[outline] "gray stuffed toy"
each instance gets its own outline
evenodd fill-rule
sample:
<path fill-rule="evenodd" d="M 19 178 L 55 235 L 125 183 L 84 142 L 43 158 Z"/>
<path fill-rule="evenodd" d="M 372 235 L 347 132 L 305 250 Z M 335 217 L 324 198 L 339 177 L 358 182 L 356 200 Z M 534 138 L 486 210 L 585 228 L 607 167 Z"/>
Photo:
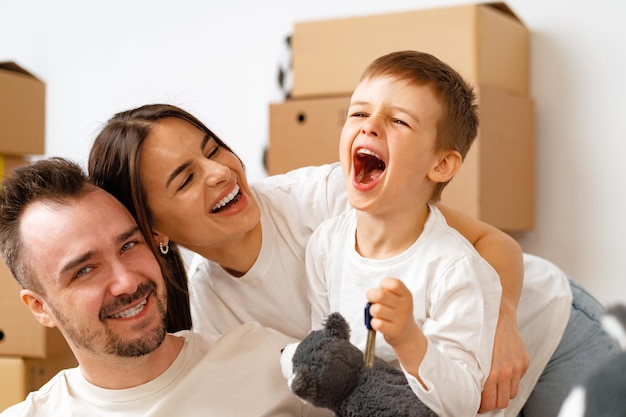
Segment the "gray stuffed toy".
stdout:
<path fill-rule="evenodd" d="M 349 341 L 350 328 L 343 316 L 338 313 L 332 313 L 327 318 L 323 329 L 310 332 L 303 341 L 286 346 L 281 357 L 282 369 L 291 390 L 302 399 L 311 404 L 332 410 L 337 417 L 435 417 L 434 413 L 421 402 L 412 391 L 403 373 L 376 357 L 373 368 L 367 368 L 364 364 L 363 353 Z"/>

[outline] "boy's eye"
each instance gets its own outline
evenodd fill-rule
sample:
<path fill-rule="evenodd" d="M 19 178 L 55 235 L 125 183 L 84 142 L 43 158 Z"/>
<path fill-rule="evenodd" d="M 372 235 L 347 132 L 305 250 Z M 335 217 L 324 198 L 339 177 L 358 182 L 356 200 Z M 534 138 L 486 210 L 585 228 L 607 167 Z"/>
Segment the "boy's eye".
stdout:
<path fill-rule="evenodd" d="M 401 120 L 397 119 L 393 121 L 395 122 L 393 123 L 403 125 L 405 126 L 407 126 L 409 125 L 405 122 Z"/>

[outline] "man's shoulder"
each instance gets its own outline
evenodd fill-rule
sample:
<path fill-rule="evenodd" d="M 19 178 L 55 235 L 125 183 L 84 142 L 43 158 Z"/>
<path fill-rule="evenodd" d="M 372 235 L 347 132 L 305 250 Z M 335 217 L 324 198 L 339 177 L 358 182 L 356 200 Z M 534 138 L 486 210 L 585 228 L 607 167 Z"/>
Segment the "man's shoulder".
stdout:
<path fill-rule="evenodd" d="M 62 404 L 65 402 L 60 400 L 65 397 L 68 391 L 70 390 L 68 380 L 72 372 L 78 372 L 77 368 L 63 369 L 54 376 L 38 390 L 29 393 L 25 400 L 21 402 L 11 406 L 0 413 L 0 417 L 25 417 L 51 415 L 62 415 L 63 411 Z"/>
<path fill-rule="evenodd" d="M 228 356 L 237 354 L 238 351 L 247 350 L 246 346 L 254 346 L 256 351 L 265 348 L 273 349 L 277 346 L 281 348 L 285 345 L 296 341 L 296 339 L 272 328 L 267 327 L 255 322 L 247 322 L 232 330 L 221 335 L 213 334 L 209 332 L 201 331 L 192 331 L 186 330 L 175 333 L 176 336 L 184 337 L 186 341 L 193 344 L 195 348 L 218 355 L 222 352 Z"/>
<path fill-rule="evenodd" d="M 228 348 L 230 345 L 238 349 L 248 344 L 259 348 L 266 347 L 272 349 L 277 346 L 282 348 L 285 344 L 294 342 L 296 339 L 286 335 L 275 329 L 263 326 L 255 322 L 249 322 L 243 324 L 235 329 L 223 335 L 216 341 L 215 345 Z"/>

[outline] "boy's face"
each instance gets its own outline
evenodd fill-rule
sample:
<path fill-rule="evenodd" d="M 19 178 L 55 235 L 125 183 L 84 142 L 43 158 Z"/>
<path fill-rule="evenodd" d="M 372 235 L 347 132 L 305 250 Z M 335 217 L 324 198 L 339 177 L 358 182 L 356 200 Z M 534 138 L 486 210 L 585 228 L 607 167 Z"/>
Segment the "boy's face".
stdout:
<path fill-rule="evenodd" d="M 438 156 L 434 151 L 436 142 L 437 126 L 441 113 L 441 105 L 430 86 L 418 86 L 386 76 L 363 81 L 356 88 L 352 96 L 347 118 L 342 131 L 340 143 L 340 158 L 350 202 L 355 208 L 375 214 L 388 214 L 411 207 L 423 207 L 430 199 L 435 183 L 429 176 L 438 164 Z"/>

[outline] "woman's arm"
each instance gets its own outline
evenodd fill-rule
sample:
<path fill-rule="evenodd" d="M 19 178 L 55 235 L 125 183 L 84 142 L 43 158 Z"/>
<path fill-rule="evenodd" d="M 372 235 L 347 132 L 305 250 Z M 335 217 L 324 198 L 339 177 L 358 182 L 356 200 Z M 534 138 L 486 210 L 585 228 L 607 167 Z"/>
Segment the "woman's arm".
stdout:
<path fill-rule="evenodd" d="M 521 292 L 523 281 L 523 263 L 521 247 L 512 237 L 493 226 L 475 219 L 449 207 L 437 203 L 437 206 L 445 216 L 447 223 L 461 233 L 476 249 L 480 254 L 500 275 L 503 289 L 503 303 L 506 303 L 507 312 L 515 312 Z"/>
<path fill-rule="evenodd" d="M 485 260 L 494 268 L 499 275 L 502 286 L 502 297 L 494 345 L 491 370 L 483 391 L 480 412 L 486 412 L 496 408 L 505 408 L 511 399 L 517 395 L 519 381 L 528 368 L 529 360 L 526 348 L 517 327 L 516 311 L 523 284 L 523 263 L 521 247 L 512 237 L 490 225 L 472 218 L 458 211 L 442 205 L 437 204 L 450 226 L 454 228 L 468 239 Z"/>

